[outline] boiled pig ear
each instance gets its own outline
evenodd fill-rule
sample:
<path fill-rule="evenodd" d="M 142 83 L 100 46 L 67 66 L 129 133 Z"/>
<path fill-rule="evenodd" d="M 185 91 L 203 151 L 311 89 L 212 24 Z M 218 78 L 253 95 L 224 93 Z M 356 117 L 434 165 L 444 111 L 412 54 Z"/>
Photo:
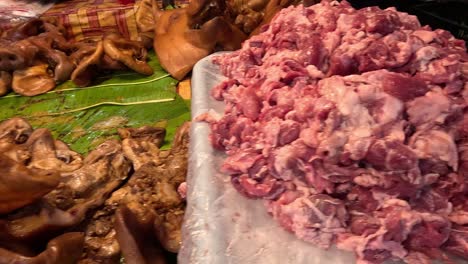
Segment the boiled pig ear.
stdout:
<path fill-rule="evenodd" d="M 115 60 L 110 57 L 106 54 L 104 54 L 104 57 L 103 55 L 100 65 L 99 63 L 99 68 L 103 69 L 104 70 L 124 70 L 128 69 L 122 62 Z"/>
<path fill-rule="evenodd" d="M 0 263 L 12 263 L 35 264 L 61 264 L 76 263 L 81 256 L 84 242 L 84 237 L 82 233 L 76 232 L 69 233 L 66 233 L 53 239 L 47 244 L 47 248 L 37 256 L 33 257 L 24 256 L 14 252 L 0 248 Z"/>
<path fill-rule="evenodd" d="M 61 83 L 69 79 L 71 74 L 75 68 L 75 65 L 69 57 L 63 52 L 59 50 L 52 47 L 55 41 L 58 40 L 64 41 L 63 37 L 59 34 L 55 34 L 52 32 L 47 32 L 35 37 L 30 38 L 30 42 L 34 45 L 38 47 L 39 52 L 38 54 L 41 59 L 45 61 L 49 62 L 49 67 L 54 69 L 53 71 L 54 79 L 57 83 Z"/>
<path fill-rule="evenodd" d="M 129 68 L 141 74 L 145 75 L 149 75 L 153 74 L 153 69 L 147 64 L 146 59 L 147 54 L 145 49 L 142 43 L 135 41 L 125 40 L 124 38 L 114 35 L 108 35 L 103 38 L 103 46 L 105 54 L 109 56 L 112 59 L 118 61 L 122 63 Z"/>
<path fill-rule="evenodd" d="M 88 41 L 78 42 L 70 44 L 69 43 L 66 52 L 71 55 L 69 55 L 70 60 L 76 65 L 79 65 L 83 60 L 87 58 L 91 55 L 96 51 L 97 44 L 98 43 L 90 40 Z"/>
<path fill-rule="evenodd" d="M 11 143 L 17 144 L 21 144 L 25 142 L 29 137 L 33 131 L 31 126 L 24 118 L 15 117 L 4 121 L 0 123 L 0 139 L 5 140 Z"/>
<path fill-rule="evenodd" d="M 57 172 L 49 171 L 31 170 L 24 166 L 23 164 L 16 162 L 2 154 L 0 154 L 0 193 L 2 194 L 0 197 L 0 214 L 6 214 L 32 203 L 54 189 L 58 184 L 60 180 L 60 176 Z"/>
<path fill-rule="evenodd" d="M 54 79 L 57 83 L 61 83 L 64 82 L 70 78 L 71 74 L 75 68 L 75 66 L 72 62 L 64 52 L 58 50 L 54 50 L 50 49 L 51 50 L 46 50 L 44 51 L 45 57 L 54 62 L 55 65 L 54 70 Z"/>
<path fill-rule="evenodd" d="M 100 63 L 103 56 L 104 52 L 102 41 L 101 41 L 96 44 L 96 47 L 93 53 L 90 53 L 88 49 L 87 51 L 90 55 L 84 59 L 80 61 L 78 65 L 72 73 L 71 75 L 71 79 L 77 86 L 84 87 L 90 84 L 97 68 Z"/>
<path fill-rule="evenodd" d="M 116 210 L 115 217 L 115 224 L 116 235 L 124 257 L 127 264 L 137 264 L 141 263 L 154 264 L 164 264 L 166 263 L 161 249 L 151 232 L 151 219 L 141 219 L 127 206 L 124 205 Z"/>
<path fill-rule="evenodd" d="M 22 70 L 18 70 L 14 71 L 13 76 L 12 87 L 15 92 L 22 95 L 27 96 L 33 96 L 45 93 L 55 88 L 56 84 L 53 77 L 48 73 L 48 64 L 41 64 Z"/>
<path fill-rule="evenodd" d="M 61 173 L 61 178 L 60 185 L 42 198 L 39 202 L 30 207 L 26 208 L 8 218 L 0 218 L 0 242 L 13 240 L 20 241 L 34 241 L 42 237 L 48 237 L 55 232 L 58 232 L 77 225 L 82 222 L 90 211 L 102 206 L 109 197 L 122 183 L 128 176 L 130 169 L 130 163 L 124 156 L 119 142 L 115 140 L 110 140 L 103 143 L 89 153 L 85 159 L 82 167 L 70 173 Z M 51 143 L 56 147 L 55 141 Z"/>

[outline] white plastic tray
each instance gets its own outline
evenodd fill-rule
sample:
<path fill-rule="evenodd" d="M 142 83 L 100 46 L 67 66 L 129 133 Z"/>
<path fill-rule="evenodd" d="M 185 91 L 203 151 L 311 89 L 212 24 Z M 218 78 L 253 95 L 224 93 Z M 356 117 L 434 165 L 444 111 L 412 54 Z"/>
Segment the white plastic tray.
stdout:
<path fill-rule="evenodd" d="M 223 159 L 223 154 L 213 149 L 208 139 L 210 131 L 207 123 L 193 122 L 191 129 L 189 172 L 187 180 L 188 188 L 188 202 L 183 230 L 183 245 L 179 254 L 178 261 L 182 264 L 226 264 L 233 263 L 250 264 L 350 264 L 355 263 L 355 258 L 351 253 L 333 249 L 327 251 L 317 248 L 310 244 L 301 241 L 292 234 L 282 229 L 268 214 L 262 200 L 250 200 L 239 194 L 230 183 L 230 177 L 219 172 L 219 168 Z M 209 91 L 223 79 L 216 66 L 211 63 L 213 55 L 198 62 L 194 67 L 192 81 L 192 119 L 210 110 L 223 114 L 223 102 L 216 101 L 209 95 Z"/>

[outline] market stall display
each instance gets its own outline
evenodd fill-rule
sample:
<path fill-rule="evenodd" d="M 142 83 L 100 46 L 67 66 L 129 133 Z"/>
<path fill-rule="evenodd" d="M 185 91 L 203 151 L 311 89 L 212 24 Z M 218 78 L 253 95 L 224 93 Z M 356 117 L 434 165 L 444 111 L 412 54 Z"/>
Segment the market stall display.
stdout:
<path fill-rule="evenodd" d="M 407 13 L 375 7 L 355 9 L 372 1 L 224 0 L 72 0 L 41 8 L 42 17 L 13 18 L 0 8 L 0 199 L 0 263 L 90 264 L 95 263 L 173 263 L 177 257 L 179 263 L 331 263 L 335 264 L 404 262 L 412 264 L 425 264 L 433 260 L 456 264 L 468 258 L 467 236 L 468 182 L 466 178 L 466 110 L 468 59 L 464 38 L 463 12 L 454 12 L 450 32 L 421 25 L 415 14 L 428 19 L 449 13 L 446 8 L 435 11 L 432 4 L 397 2 Z M 194 64 L 192 109 L 188 108 L 192 93 L 179 91 L 188 86 Z M 188 123 L 191 109 L 194 122 Z M 388 8 L 389 2 L 377 1 Z"/>
<path fill-rule="evenodd" d="M 212 130 L 210 139 L 215 149 L 225 152 L 227 156 L 221 167 L 223 173 L 228 174 L 233 185 L 240 193 L 251 199 L 263 199 L 268 211 L 281 226 L 303 240 L 325 249 L 335 244 L 341 249 L 353 251 L 361 263 L 381 263 L 387 260 L 403 260 L 409 263 L 423 263 L 435 258 L 448 261 L 447 252 L 468 259 L 467 238 L 465 234 L 468 190 L 465 172 L 465 117 L 468 57 L 464 42 L 455 38 L 447 31 L 422 27 L 416 17 L 391 8 L 384 10 L 374 7 L 355 10 L 347 2 L 324 2 L 310 7 L 298 6 L 283 9 L 262 33 L 245 41 L 241 50 L 215 57 L 214 61 L 227 78 L 211 91 L 212 97 L 225 103 L 225 110 L 222 116 L 206 114 L 197 118 L 209 122 Z"/>

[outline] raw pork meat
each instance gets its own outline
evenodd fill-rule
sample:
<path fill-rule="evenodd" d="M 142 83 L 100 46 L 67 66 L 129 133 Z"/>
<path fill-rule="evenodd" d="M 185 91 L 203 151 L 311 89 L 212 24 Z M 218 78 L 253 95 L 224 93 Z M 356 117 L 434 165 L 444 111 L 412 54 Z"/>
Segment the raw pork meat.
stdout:
<path fill-rule="evenodd" d="M 212 90 L 212 95 L 226 104 L 224 116 L 218 118 L 205 115 L 198 119 L 211 123 L 211 144 L 228 155 L 222 167 L 236 189 L 249 198 L 265 200 L 267 209 L 280 225 L 300 238 L 322 248 L 336 244 L 339 248 L 355 252 L 359 263 L 381 263 L 392 258 L 410 263 L 429 263 L 433 258 L 448 261 L 446 251 L 468 259 L 467 229 L 468 225 L 468 116 L 466 110 L 468 95 L 468 57 L 463 41 L 455 39 L 450 33 L 420 25 L 416 17 L 391 8 L 384 10 L 374 7 L 355 10 L 346 2 L 324 2 L 308 7 L 300 6 L 283 9 L 261 33 L 245 42 L 241 50 L 216 57 L 215 62 L 228 79 Z"/>

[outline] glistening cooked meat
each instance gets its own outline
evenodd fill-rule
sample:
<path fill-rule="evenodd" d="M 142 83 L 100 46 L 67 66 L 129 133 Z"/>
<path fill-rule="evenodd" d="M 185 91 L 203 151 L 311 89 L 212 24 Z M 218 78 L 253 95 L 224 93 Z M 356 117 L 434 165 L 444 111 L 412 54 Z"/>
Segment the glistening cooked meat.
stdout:
<path fill-rule="evenodd" d="M 107 199 L 103 208 L 99 209 L 88 219 L 84 229 L 85 233 L 84 254 L 78 263 L 82 264 L 105 263 L 118 263 L 121 253 L 128 264 L 135 263 L 151 263 L 160 264 L 165 262 L 159 245 L 168 251 L 176 253 L 179 249 L 181 242 L 181 228 L 185 207 L 185 201 L 177 194 L 177 189 L 184 180 L 187 172 L 189 130 L 190 124 L 185 122 L 176 132 L 171 150 L 164 154 L 159 149 L 163 143 L 166 132 L 163 128 L 145 126 L 137 129 L 131 128 L 119 129 L 119 134 L 122 139 L 122 149 L 124 154 L 133 164 L 135 171 L 127 182 Z"/>
<path fill-rule="evenodd" d="M 212 129 L 211 140 L 214 146 L 228 154 L 222 168 L 238 191 L 250 198 L 266 200 L 267 209 L 280 224 L 299 238 L 326 249 L 335 243 L 339 248 L 355 252 L 359 263 L 381 263 L 392 258 L 412 263 L 427 263 L 432 259 L 448 260 L 445 251 L 468 258 L 468 245 L 466 238 L 468 207 L 466 203 L 468 196 L 468 116 L 466 112 L 468 93 L 468 55 L 463 41 L 455 39 L 450 33 L 420 25 L 416 17 L 390 9 L 383 10 L 373 7 L 355 10 L 346 2 L 324 2 L 308 7 L 300 6 L 283 9 L 261 33 L 246 41 L 241 50 L 216 57 L 214 61 L 228 78 L 212 90 L 212 96 L 226 103 L 225 114 L 219 120 L 205 115 L 198 118 L 209 122 Z"/>

